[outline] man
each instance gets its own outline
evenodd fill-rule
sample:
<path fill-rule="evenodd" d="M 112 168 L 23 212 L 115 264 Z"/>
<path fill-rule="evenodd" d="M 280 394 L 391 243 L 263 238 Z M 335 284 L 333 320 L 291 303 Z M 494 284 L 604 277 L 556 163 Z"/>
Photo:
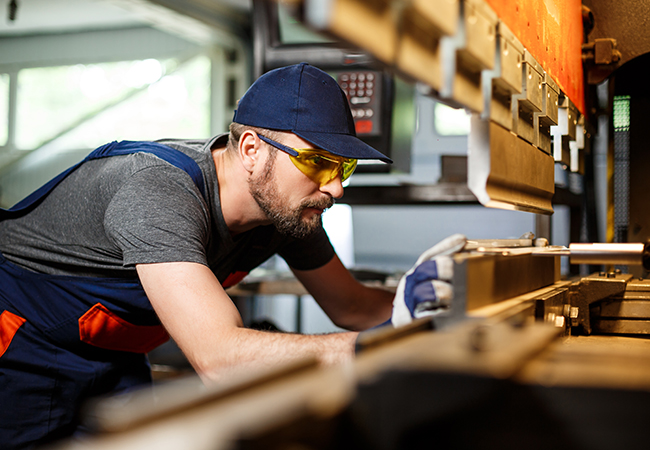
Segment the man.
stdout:
<path fill-rule="evenodd" d="M 8 211 L 0 211 L 0 402 L 0 440 L 7 449 L 28 447 L 79 431 L 79 406 L 87 397 L 122 391 L 151 380 L 145 354 L 171 336 L 204 381 L 218 381 L 234 369 L 278 364 L 313 354 L 327 365 L 352 359 L 356 331 L 316 336 L 262 332 L 244 328 L 240 316 L 225 290 L 242 279 L 247 272 L 278 252 L 336 325 L 351 330 L 362 330 L 383 323 L 391 316 L 393 294 L 359 284 L 341 264 L 321 226 L 321 213 L 343 195 L 342 181 L 351 175 L 358 159 L 391 160 L 356 138 L 347 99 L 334 80 L 322 71 L 304 63 L 271 71 L 256 81 L 238 103 L 230 133 L 206 141 L 114 142 L 94 151 L 90 157 Z"/>

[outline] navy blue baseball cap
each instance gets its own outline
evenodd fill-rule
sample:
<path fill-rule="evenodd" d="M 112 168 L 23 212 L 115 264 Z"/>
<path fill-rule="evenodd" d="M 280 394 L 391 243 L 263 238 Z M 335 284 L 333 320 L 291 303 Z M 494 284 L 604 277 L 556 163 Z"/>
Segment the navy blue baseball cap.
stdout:
<path fill-rule="evenodd" d="M 337 83 L 331 76 L 319 69 L 306 63 L 299 64 L 275 69 L 264 74 L 255 81 L 240 100 L 234 114 L 233 121 L 240 124 L 275 130 L 292 132 L 317 147 L 339 156 L 357 159 L 376 159 L 392 164 L 390 159 L 361 140 L 356 136 L 354 123 L 346 96 Z"/>

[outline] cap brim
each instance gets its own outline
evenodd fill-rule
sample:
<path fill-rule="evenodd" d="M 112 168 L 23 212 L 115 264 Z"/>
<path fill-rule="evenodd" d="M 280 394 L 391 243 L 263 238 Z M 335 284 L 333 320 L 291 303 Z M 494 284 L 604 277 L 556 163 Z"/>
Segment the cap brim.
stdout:
<path fill-rule="evenodd" d="M 339 156 L 356 159 L 373 159 L 380 160 L 386 163 L 392 163 L 392 160 L 355 136 L 347 134 L 327 133 L 291 130 L 293 133 L 309 142 L 317 147 Z"/>

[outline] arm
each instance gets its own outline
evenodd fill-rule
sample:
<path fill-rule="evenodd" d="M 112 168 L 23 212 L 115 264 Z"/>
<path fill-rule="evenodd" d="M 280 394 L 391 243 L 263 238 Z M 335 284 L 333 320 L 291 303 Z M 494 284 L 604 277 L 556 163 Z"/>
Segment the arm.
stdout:
<path fill-rule="evenodd" d="M 310 293 L 333 322 L 338 326 L 352 330 L 363 330 L 380 324 L 391 318 L 394 293 L 383 289 L 366 286 L 356 280 L 335 255 L 331 261 L 320 268 L 304 271 L 293 269 L 294 274 Z"/>
<path fill-rule="evenodd" d="M 203 380 L 218 380 L 232 370 L 268 366 L 315 355 L 323 364 L 332 364 L 349 360 L 353 357 L 356 333 L 342 333 L 314 336 L 256 331 L 244 328 L 238 311 L 210 269 L 198 263 L 178 262 L 174 263 L 141 264 L 135 267 L 146 293 L 161 321 Z"/>

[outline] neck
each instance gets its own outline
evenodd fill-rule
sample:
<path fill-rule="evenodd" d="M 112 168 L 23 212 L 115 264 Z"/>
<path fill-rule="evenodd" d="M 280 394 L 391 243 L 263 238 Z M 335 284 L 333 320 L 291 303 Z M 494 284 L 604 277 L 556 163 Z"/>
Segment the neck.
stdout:
<path fill-rule="evenodd" d="M 260 209 L 255 200 L 250 193 L 248 183 L 249 174 L 243 166 L 240 159 L 233 153 L 223 148 L 219 148 L 212 151 L 218 179 L 220 203 L 225 222 L 232 235 L 236 235 L 261 225 L 268 225 L 270 222 L 266 216 Z"/>

